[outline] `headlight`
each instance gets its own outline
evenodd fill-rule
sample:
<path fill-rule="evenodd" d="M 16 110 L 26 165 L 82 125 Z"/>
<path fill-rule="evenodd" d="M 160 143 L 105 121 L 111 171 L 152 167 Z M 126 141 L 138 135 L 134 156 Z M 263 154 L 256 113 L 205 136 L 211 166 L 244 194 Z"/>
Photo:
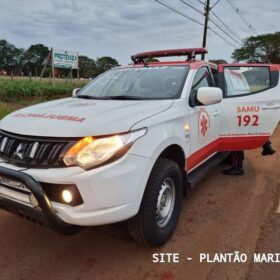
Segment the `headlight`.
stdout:
<path fill-rule="evenodd" d="M 78 165 L 87 170 L 88 169 L 116 160 L 125 154 L 137 139 L 145 135 L 147 130 L 146 128 L 138 130 L 125 134 L 115 135 L 102 138 L 86 137 L 82 139 L 69 149 L 63 159 L 64 163 L 68 166 L 73 166 Z"/>

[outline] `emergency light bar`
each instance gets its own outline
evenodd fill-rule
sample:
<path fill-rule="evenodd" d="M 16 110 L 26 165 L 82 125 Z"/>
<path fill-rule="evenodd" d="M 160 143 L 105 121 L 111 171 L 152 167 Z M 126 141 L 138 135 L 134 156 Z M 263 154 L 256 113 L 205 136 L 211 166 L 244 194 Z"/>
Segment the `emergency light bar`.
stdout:
<path fill-rule="evenodd" d="M 180 56 L 186 56 L 189 58 L 186 60 L 191 60 L 195 58 L 196 55 L 205 54 L 208 52 L 207 49 L 203 48 L 188 48 L 184 49 L 177 49 L 163 50 L 146 52 L 138 53 L 131 56 L 132 61 L 136 64 L 139 63 L 144 63 L 146 59 L 153 58 L 165 57 Z"/>

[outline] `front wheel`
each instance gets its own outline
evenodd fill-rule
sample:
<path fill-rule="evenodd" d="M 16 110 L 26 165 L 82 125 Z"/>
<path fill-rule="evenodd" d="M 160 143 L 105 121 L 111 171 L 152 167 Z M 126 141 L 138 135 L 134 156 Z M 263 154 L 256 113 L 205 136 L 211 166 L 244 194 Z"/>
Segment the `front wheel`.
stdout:
<path fill-rule="evenodd" d="M 175 230 L 180 213 L 183 190 L 183 185 L 182 174 L 178 164 L 170 160 L 161 158 L 157 161 L 150 175 L 139 211 L 137 215 L 128 221 L 129 232 L 134 239 L 139 242 L 147 242 L 153 245 L 161 245 L 167 242 L 170 238 Z"/>

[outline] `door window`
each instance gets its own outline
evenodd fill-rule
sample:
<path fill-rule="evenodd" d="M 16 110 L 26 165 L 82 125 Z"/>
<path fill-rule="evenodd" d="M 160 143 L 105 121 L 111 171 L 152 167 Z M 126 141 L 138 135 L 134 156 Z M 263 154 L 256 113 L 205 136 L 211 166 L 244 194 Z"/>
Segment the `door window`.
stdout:
<path fill-rule="evenodd" d="M 201 87 L 213 87 L 213 81 L 209 71 L 207 67 L 203 67 L 199 69 L 198 69 L 196 73 L 193 81 L 192 88 L 193 91 L 198 89 Z"/>
<path fill-rule="evenodd" d="M 202 67 L 198 69 L 194 77 L 192 85 L 190 97 L 189 102 L 190 106 L 193 107 L 198 105 L 202 105 L 196 99 L 196 94 L 198 89 L 202 87 L 214 87 L 214 82 L 212 77 L 207 67 Z"/>
<path fill-rule="evenodd" d="M 253 67 L 247 66 L 245 67 L 239 66 L 224 67 L 225 87 L 226 97 L 231 97 L 243 95 L 253 94 L 270 88 L 270 74 L 269 67 Z"/>

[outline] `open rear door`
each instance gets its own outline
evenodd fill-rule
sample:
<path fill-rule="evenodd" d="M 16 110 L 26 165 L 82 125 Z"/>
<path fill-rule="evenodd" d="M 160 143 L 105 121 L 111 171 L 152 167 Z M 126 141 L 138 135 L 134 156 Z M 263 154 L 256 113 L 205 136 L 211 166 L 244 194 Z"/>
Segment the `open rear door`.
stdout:
<path fill-rule="evenodd" d="M 258 148 L 266 142 L 272 134 L 277 125 L 280 118 L 280 102 L 279 65 L 251 64 L 225 64 L 218 67 L 219 72 L 218 77 L 219 85 L 222 89 L 224 94 L 224 98 L 221 105 L 222 113 L 222 126 L 218 146 L 218 150 L 223 151 L 232 151 Z"/>

